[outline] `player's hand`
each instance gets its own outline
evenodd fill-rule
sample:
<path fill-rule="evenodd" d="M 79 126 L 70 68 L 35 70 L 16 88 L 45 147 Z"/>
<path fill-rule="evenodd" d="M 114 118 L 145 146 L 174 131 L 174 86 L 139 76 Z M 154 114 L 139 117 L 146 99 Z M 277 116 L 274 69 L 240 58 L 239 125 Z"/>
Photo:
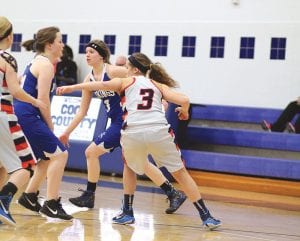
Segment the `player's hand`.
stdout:
<path fill-rule="evenodd" d="M 59 137 L 60 142 L 61 141 L 64 146 L 69 147 L 70 147 L 69 140 L 69 135 L 64 133 L 60 136 Z"/>
<path fill-rule="evenodd" d="M 42 101 L 38 99 L 36 99 L 34 104 L 32 104 L 36 107 L 40 109 L 47 110 L 48 108 L 48 106 Z"/>
<path fill-rule="evenodd" d="M 176 109 L 175 107 L 175 112 L 178 112 L 178 119 L 181 120 L 187 120 L 189 119 L 189 115 L 188 110 L 185 110 L 181 107 L 177 107 Z"/>
<path fill-rule="evenodd" d="M 64 94 L 73 92 L 73 88 L 70 86 L 60 86 L 62 87 L 57 87 L 56 92 L 57 95 L 62 95 Z"/>

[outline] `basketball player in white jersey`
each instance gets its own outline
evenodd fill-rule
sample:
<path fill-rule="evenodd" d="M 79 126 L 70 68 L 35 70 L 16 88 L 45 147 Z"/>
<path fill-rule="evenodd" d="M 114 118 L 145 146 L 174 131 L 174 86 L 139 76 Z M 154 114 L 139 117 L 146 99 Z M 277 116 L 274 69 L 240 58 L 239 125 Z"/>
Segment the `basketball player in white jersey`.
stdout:
<path fill-rule="evenodd" d="M 86 190 L 79 190 L 83 193 L 80 196 L 69 198 L 69 201 L 76 206 L 83 207 L 94 208 L 95 198 L 95 192 L 97 187 L 97 183 L 99 179 L 100 167 L 99 156 L 112 151 L 120 146 L 121 131 L 123 122 L 123 110 L 120 104 L 121 100 L 119 93 L 112 91 L 96 91 L 94 93 L 90 91 L 82 91 L 82 95 L 80 107 L 78 111 L 70 124 L 59 138 L 66 147 L 69 142 L 69 137 L 72 132 L 80 123 L 86 114 L 89 108 L 90 102 L 94 95 L 103 101 L 106 111 L 107 116 L 112 121 L 105 131 L 97 133 L 95 137 L 85 151 L 87 166 L 87 181 Z M 110 64 L 110 51 L 108 46 L 102 40 L 96 39 L 89 42 L 86 46 L 86 56 L 87 64 L 92 67 L 91 71 L 86 77 L 84 82 L 91 82 L 98 81 L 105 82 L 116 77 L 127 77 L 127 69 L 123 67 L 114 66 Z M 156 183 L 166 195 L 169 201 L 169 206 L 165 212 L 169 214 L 174 213 L 182 204 L 186 200 L 186 196 L 175 188 L 164 176 L 158 168 L 153 164 L 151 164 L 146 174 L 151 180 L 151 176 L 155 176 Z M 118 219 L 119 223 L 126 222 L 134 222 L 131 206 L 134 198 L 134 194 L 136 186 L 136 175 L 125 163 L 123 171 L 124 199 L 122 210 L 128 210 L 130 219 Z M 125 56 L 125 64 L 127 59 Z"/>
<path fill-rule="evenodd" d="M 145 55 L 141 53 L 136 53 L 128 57 L 127 65 L 129 78 L 116 78 L 106 82 L 100 82 L 86 83 L 70 86 L 61 87 L 57 89 L 57 94 L 69 93 L 73 91 L 83 89 L 92 91 L 95 90 L 113 90 L 120 93 L 123 105 L 125 109 L 125 119 L 123 129 L 121 133 L 121 143 L 123 152 L 127 165 L 138 174 L 144 174 L 149 166 L 148 155 L 151 154 L 158 166 L 165 166 L 181 186 L 184 192 L 193 203 L 198 211 L 204 226 L 211 230 L 215 229 L 221 225 L 221 221 L 212 217 L 207 207 L 206 207 L 196 184 L 187 171 L 182 161 L 180 150 L 174 142 L 174 135 L 166 119 L 165 114 L 162 108 L 162 99 L 180 106 L 176 108 L 179 120 L 184 120 L 188 119 L 189 99 L 186 95 L 176 92 L 169 87 L 177 87 L 176 83 L 159 64 L 155 64 Z M 113 218 L 113 222 L 125 224 L 127 222 L 119 222 L 119 220 L 130 220 L 131 214 L 133 217 L 133 212 L 123 212 L 121 214 Z M 150 179 L 155 180 L 155 178 Z"/>

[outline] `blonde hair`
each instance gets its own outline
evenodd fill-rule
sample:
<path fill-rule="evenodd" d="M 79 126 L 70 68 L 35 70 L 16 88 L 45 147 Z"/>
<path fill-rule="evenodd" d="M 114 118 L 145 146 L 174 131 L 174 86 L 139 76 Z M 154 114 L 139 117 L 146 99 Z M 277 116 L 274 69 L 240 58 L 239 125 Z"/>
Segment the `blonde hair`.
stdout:
<path fill-rule="evenodd" d="M 5 17 L 4 16 L 0 16 L 0 41 L 8 36 L 12 31 L 12 25 L 10 21 Z"/>

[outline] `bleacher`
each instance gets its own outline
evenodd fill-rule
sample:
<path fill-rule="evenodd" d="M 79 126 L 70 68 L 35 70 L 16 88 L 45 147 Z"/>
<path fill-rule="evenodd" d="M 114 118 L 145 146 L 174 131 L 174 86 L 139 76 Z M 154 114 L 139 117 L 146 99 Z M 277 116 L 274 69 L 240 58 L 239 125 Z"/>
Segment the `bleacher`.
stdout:
<path fill-rule="evenodd" d="M 285 132 L 281 133 L 267 132 L 262 130 L 260 126 L 261 121 L 265 119 L 272 122 L 278 117 L 282 110 L 276 109 L 211 105 L 192 105 L 192 119 L 187 128 L 185 139 L 186 144 L 182 152 L 187 168 L 197 170 L 261 177 L 266 177 L 293 180 L 300 180 L 300 135 Z M 176 114 L 172 111 L 175 107 L 171 105 L 168 113 L 168 117 L 175 129 L 177 128 Z"/>

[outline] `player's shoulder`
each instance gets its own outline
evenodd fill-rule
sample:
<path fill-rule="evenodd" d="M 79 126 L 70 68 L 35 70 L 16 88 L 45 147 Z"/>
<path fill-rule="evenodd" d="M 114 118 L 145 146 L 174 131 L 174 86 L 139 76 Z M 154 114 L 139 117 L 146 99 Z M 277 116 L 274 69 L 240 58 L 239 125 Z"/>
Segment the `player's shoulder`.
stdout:
<path fill-rule="evenodd" d="M 107 67 L 107 72 L 108 76 L 112 79 L 113 78 L 123 78 L 127 76 L 127 71 L 126 67 L 121 66 L 109 65 Z"/>
<path fill-rule="evenodd" d="M 14 70 L 16 72 L 18 71 L 18 67 L 16 59 L 9 53 L 4 51 L 0 51 L 0 55 Z"/>

